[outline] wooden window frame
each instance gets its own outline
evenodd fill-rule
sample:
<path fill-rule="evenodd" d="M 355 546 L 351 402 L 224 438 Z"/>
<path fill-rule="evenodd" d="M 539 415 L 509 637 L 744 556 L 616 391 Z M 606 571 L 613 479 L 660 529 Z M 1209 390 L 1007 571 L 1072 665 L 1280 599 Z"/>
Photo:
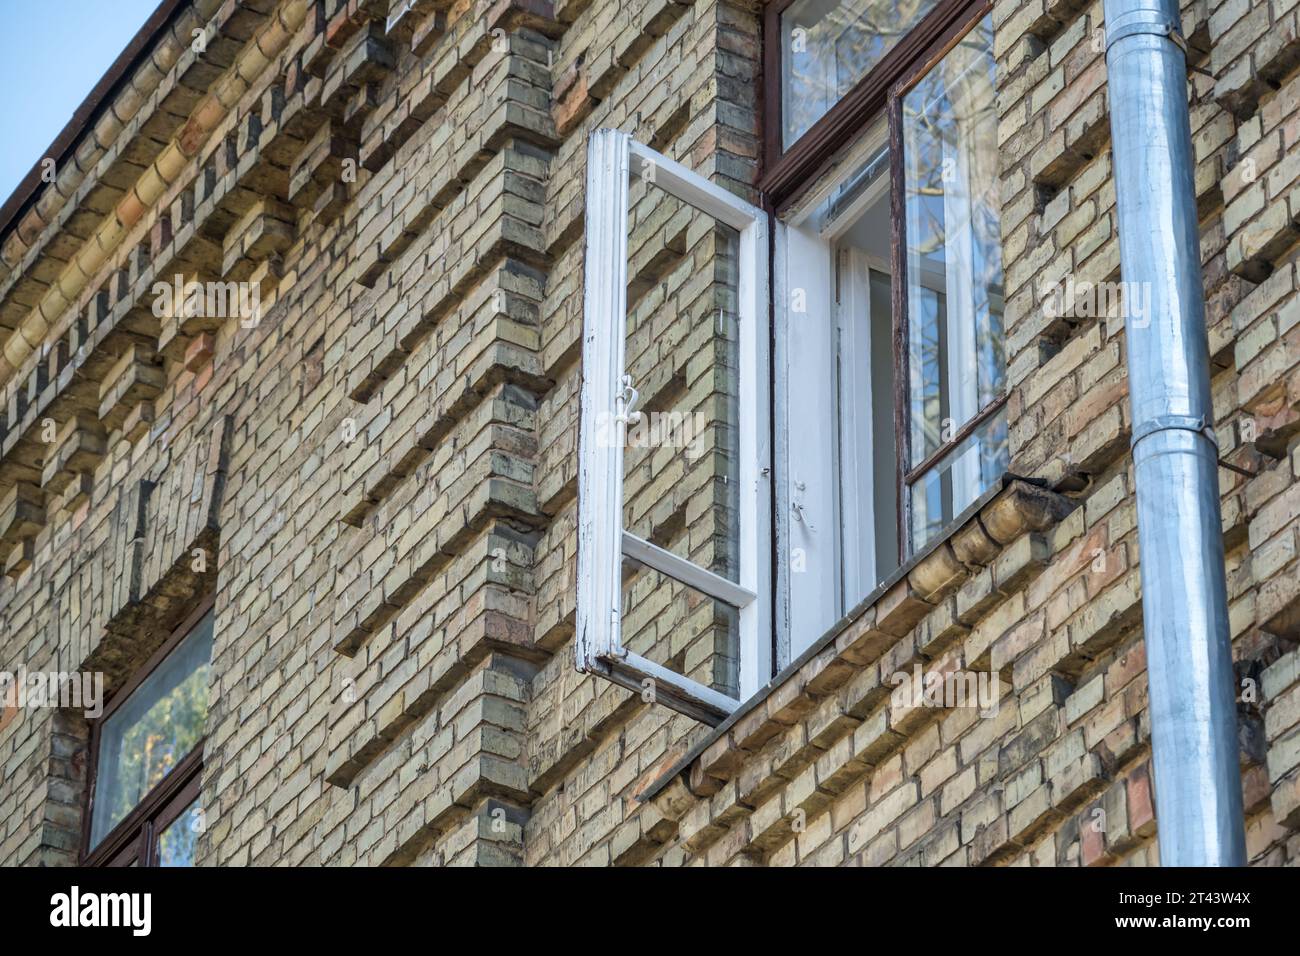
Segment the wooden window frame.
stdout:
<path fill-rule="evenodd" d="M 906 210 L 903 128 L 903 98 L 993 9 L 990 0 L 964 3 L 957 12 L 957 16 L 896 81 L 889 91 L 886 106 L 889 125 L 892 263 L 891 292 L 895 378 L 895 442 L 898 470 L 898 529 L 900 562 L 904 563 L 914 554 L 912 521 L 913 513 L 911 489 L 916 483 L 996 415 L 1006 405 L 1007 395 L 1004 390 L 987 402 L 946 441 L 920 462 L 912 466 L 910 371 L 910 314 L 908 294 Z"/>
<path fill-rule="evenodd" d="M 892 362 L 894 369 L 894 440 L 897 459 L 897 501 L 896 516 L 899 562 L 904 563 L 914 554 L 912 527 L 912 487 L 989 421 L 1007 404 L 1005 389 L 980 408 L 951 438 L 920 462 L 912 467 L 909 325 L 903 111 L 903 98 L 993 9 L 990 0 L 943 0 L 895 45 L 857 84 L 788 149 L 782 152 L 782 72 L 780 15 L 796 0 L 773 0 L 764 9 L 764 171 L 759 184 L 774 218 L 792 207 L 846 149 L 883 115 L 887 121 L 890 171 Z"/>
<path fill-rule="evenodd" d="M 780 16 L 796 0 L 771 0 L 763 10 L 763 80 L 762 84 L 763 164 L 758 186 L 777 215 L 784 212 L 806 186 L 814 181 L 827 164 L 880 114 L 886 110 L 901 85 L 913 85 L 939 56 L 934 56 L 935 49 L 946 51 L 982 16 L 992 10 L 991 0 L 942 0 L 787 150 L 782 148 L 782 69 Z"/>
<path fill-rule="evenodd" d="M 203 766 L 202 761 L 206 735 L 200 737 L 194 746 L 158 784 L 95 846 L 91 847 L 92 821 L 102 729 L 105 723 L 192 632 L 214 606 L 214 597 L 208 596 L 172 631 L 162 645 L 108 701 L 102 714 L 90 723 L 88 774 L 83 802 L 81 852 L 82 865 L 92 867 L 130 866 L 133 862 L 140 866 L 157 866 L 157 836 L 198 797 Z"/>

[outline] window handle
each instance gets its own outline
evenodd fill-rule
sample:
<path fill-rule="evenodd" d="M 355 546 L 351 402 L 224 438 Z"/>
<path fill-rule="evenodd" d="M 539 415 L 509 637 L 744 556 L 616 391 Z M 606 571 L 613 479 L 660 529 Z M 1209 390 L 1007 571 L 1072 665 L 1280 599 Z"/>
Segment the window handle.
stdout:
<path fill-rule="evenodd" d="M 621 379 L 622 389 L 615 397 L 616 412 L 615 419 L 626 425 L 636 425 L 641 419 L 641 413 L 634 410 L 639 398 L 639 392 L 632 384 L 632 377 L 626 374 Z"/>
<path fill-rule="evenodd" d="M 804 505 L 799 500 L 792 500 L 791 505 L 791 509 L 798 521 L 806 527 L 809 533 L 816 533 L 816 529 L 808 518 Z M 797 491 L 801 493 L 806 490 L 806 486 L 804 482 L 795 480 L 794 485 Z"/>

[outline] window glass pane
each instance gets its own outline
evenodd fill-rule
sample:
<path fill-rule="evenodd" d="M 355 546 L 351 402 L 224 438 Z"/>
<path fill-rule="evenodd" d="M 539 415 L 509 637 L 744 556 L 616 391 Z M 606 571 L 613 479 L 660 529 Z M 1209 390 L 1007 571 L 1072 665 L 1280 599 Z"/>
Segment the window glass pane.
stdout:
<path fill-rule="evenodd" d="M 213 616 L 210 611 L 175 649 L 132 693 L 129 699 L 104 721 L 100 736 L 90 846 L 96 846 L 193 748 L 203 734 L 208 707 L 208 687 L 213 634 Z"/>
<path fill-rule="evenodd" d="M 739 612 L 734 608 L 637 561 L 625 558 L 623 563 L 622 642 L 626 649 L 706 686 L 732 697 L 739 698 Z"/>
<path fill-rule="evenodd" d="M 194 865 L 195 849 L 200 827 L 200 817 L 197 799 L 179 816 L 160 833 L 158 841 L 158 867 L 189 867 Z"/>
<path fill-rule="evenodd" d="M 798 0 L 781 14 L 783 148 L 788 148 L 869 72 L 900 41 L 903 36 L 937 5 L 937 0 Z"/>
<path fill-rule="evenodd" d="M 1006 410 L 1001 408 L 910 486 L 911 503 L 912 547 L 913 554 L 943 532 L 945 528 L 1005 472 L 1008 461 Z"/>
<path fill-rule="evenodd" d="M 740 581 L 739 508 L 738 231 L 662 190 L 654 181 L 654 167 L 648 166 L 630 182 L 628 216 L 628 278 L 624 370 L 637 394 L 633 419 L 623 429 L 623 528 L 628 532 L 734 583 Z M 737 610 L 637 561 L 623 559 L 622 642 L 626 649 L 733 697 L 739 694 L 739 615 Z"/>
<path fill-rule="evenodd" d="M 985 17 L 904 97 L 903 112 L 909 341 L 910 467 L 914 468 L 936 452 L 1003 391 L 1005 374 L 1002 320 L 1003 281 L 998 206 L 998 161 L 991 18 Z"/>
<path fill-rule="evenodd" d="M 803 227 L 825 238 L 844 235 L 848 230 L 856 231 L 861 239 L 866 237 L 858 220 L 870 216 L 869 252 L 888 262 L 890 251 L 889 202 L 890 157 L 887 121 L 882 116 L 856 141 L 849 146 L 835 163 L 844 170 L 838 174 L 826 197 L 811 210 Z"/>
<path fill-rule="evenodd" d="M 735 583 L 739 580 L 738 366 L 737 283 L 739 233 L 672 196 L 650 182 L 636 178 L 629 193 L 628 288 L 624 369 L 638 395 L 635 404 L 636 420 L 607 430 L 607 437 L 624 442 L 623 526 L 626 530 Z"/>

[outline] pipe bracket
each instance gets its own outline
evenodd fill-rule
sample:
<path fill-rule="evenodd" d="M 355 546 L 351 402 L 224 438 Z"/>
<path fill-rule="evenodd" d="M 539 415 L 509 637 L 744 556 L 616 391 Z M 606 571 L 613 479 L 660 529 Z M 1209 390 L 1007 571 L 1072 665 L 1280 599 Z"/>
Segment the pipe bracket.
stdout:
<path fill-rule="evenodd" d="M 1130 448 L 1135 447 L 1139 441 L 1157 432 L 1169 430 L 1183 430 L 1192 432 L 1206 437 L 1218 452 L 1217 439 L 1211 426 L 1204 417 L 1197 417 L 1182 415 L 1162 415 L 1146 420 L 1134 428 L 1130 443 Z"/>
<path fill-rule="evenodd" d="M 1108 54 L 1112 45 L 1128 37 L 1136 35 L 1150 35 L 1169 38 L 1186 56 L 1188 49 L 1186 40 L 1181 31 L 1181 25 L 1178 21 L 1156 15 L 1151 19 L 1130 20 L 1112 30 L 1106 29 L 1106 50 Z"/>

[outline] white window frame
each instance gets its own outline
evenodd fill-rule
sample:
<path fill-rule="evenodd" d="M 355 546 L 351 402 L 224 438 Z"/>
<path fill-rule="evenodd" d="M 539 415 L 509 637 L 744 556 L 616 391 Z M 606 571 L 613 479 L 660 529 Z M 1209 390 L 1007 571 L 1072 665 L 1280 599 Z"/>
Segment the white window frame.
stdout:
<path fill-rule="evenodd" d="M 584 309 L 579 451 L 577 588 L 575 653 L 578 670 L 598 674 L 639 693 L 653 680 L 655 701 L 712 724 L 719 723 L 772 677 L 770 470 L 768 324 L 768 220 L 765 212 L 615 129 L 596 129 L 590 136 L 587 156 Z M 647 178 L 658 188 L 738 231 L 738 363 L 739 581 L 733 582 L 638 537 L 623 528 L 623 461 L 627 426 L 637 394 L 625 371 L 627 290 L 628 192 L 631 176 Z M 631 558 L 739 611 L 740 699 L 733 698 L 625 649 L 621 642 L 622 558 Z M 617 440 L 601 439 L 609 422 L 616 422 Z"/>
<path fill-rule="evenodd" d="M 850 146 L 836 169 L 775 224 L 774 295 L 777 443 L 776 530 L 780 554 L 790 557 L 777 566 L 778 655 L 781 666 L 798 657 L 876 586 L 876 527 L 883 517 L 892 535 L 897 515 L 876 516 L 874 477 L 870 467 L 877 437 L 852 396 L 871 393 L 871 362 L 869 290 L 852 288 L 837 289 L 835 247 L 865 209 L 879 200 L 879 187 L 863 192 L 818 228 L 811 223 L 818 210 L 889 140 L 883 126 L 881 136 L 871 127 Z M 889 274 L 890 264 L 870 259 L 869 265 Z M 801 292 L 800 311 L 794 307 L 796 285 Z M 828 423 L 822 428 L 799 427 L 813 421 Z M 892 430 L 882 440 L 894 443 Z"/>

